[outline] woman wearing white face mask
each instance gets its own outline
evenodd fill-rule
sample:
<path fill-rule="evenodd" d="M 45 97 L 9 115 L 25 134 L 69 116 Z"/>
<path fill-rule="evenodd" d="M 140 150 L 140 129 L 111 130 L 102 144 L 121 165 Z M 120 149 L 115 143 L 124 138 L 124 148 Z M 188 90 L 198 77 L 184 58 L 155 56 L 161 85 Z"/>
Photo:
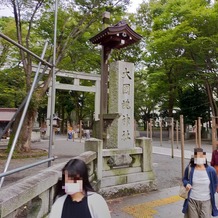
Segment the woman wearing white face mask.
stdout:
<path fill-rule="evenodd" d="M 189 190 L 188 198 L 185 201 L 183 207 L 183 212 L 186 218 L 211 218 L 211 216 L 218 216 L 218 211 L 215 204 L 215 196 L 217 184 L 217 177 L 215 169 L 207 164 L 206 156 L 206 152 L 203 152 L 203 148 L 194 148 L 194 160 L 189 164 L 191 165 L 186 167 L 183 179 L 183 183 L 187 190 Z M 190 166 L 190 171 L 189 169 Z"/>
<path fill-rule="evenodd" d="M 58 198 L 53 205 L 50 213 L 49 218 L 111 218 L 111 216 L 106 202 L 103 197 L 94 191 L 89 181 L 88 176 L 88 170 L 86 164 L 82 160 L 78 159 L 72 159 L 66 164 L 62 170 L 62 186 L 65 191 L 65 195 Z"/>

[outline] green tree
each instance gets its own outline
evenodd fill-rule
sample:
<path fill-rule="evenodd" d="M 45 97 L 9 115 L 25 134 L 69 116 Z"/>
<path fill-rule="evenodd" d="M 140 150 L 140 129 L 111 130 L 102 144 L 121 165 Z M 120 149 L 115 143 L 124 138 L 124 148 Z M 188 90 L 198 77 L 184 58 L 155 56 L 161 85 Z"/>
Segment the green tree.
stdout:
<path fill-rule="evenodd" d="M 170 116 L 173 116 L 173 107 L 178 105 L 178 91 L 185 85 L 194 83 L 204 85 L 212 110 L 214 116 L 217 116 L 217 108 L 214 96 L 217 97 L 217 76 L 215 72 L 217 71 L 217 30 L 217 1 L 213 5 L 210 1 L 202 0 L 173 0 L 161 1 L 153 0 L 149 2 L 142 4 L 140 9 L 137 14 L 137 22 L 145 39 L 145 50 L 143 57 L 148 66 L 148 71 L 151 75 L 156 74 L 161 72 L 162 83 L 159 79 L 156 88 L 164 91 L 161 95 L 163 98 L 162 102 L 167 101 L 167 108 Z"/>
<path fill-rule="evenodd" d="M 23 84 L 24 78 L 24 74 L 19 67 L 15 67 L 17 68 L 7 69 L 0 71 L 0 82 L 1 80 L 0 87 L 1 91 L 0 96 L 0 107 L 4 107 L 15 108 L 19 107 L 25 95 L 25 90 Z"/>
<path fill-rule="evenodd" d="M 154 110 L 156 109 L 156 105 L 160 102 L 160 98 L 157 96 L 157 92 L 154 91 L 154 87 L 151 85 L 155 85 L 155 83 L 149 83 L 149 76 L 146 71 L 141 70 L 143 71 L 137 71 L 135 74 L 135 81 L 134 87 L 135 85 L 134 94 L 134 116 L 137 122 L 143 121 L 143 125 L 145 130 L 147 121 L 149 121 L 150 118 L 154 118 Z"/>
<path fill-rule="evenodd" d="M 181 110 L 180 112 L 184 117 L 185 123 L 189 124 L 194 125 L 196 119 L 197 120 L 199 116 L 200 117 L 202 118 L 202 123 L 206 122 L 210 120 L 209 115 L 209 102 L 206 95 L 206 90 L 205 92 L 204 87 L 201 87 L 197 85 L 192 85 L 194 86 L 189 86 L 180 91 L 179 98 L 179 106 Z"/>

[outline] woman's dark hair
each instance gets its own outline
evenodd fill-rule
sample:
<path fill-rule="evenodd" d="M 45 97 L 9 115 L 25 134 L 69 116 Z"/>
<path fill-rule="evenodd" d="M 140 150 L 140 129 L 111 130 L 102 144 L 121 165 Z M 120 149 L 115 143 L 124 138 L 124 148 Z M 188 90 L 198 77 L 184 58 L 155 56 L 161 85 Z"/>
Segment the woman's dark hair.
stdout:
<path fill-rule="evenodd" d="M 195 166 L 194 161 L 194 157 L 192 156 L 190 160 L 189 164 L 191 167 Z"/>
<path fill-rule="evenodd" d="M 194 148 L 194 155 L 197 155 L 198 152 L 202 152 L 204 156 L 205 154 L 206 156 L 206 152 L 204 152 L 202 148 Z"/>
<path fill-rule="evenodd" d="M 78 177 L 82 178 L 83 182 L 83 189 L 85 192 L 90 191 L 94 191 L 94 190 L 91 185 L 89 181 L 88 170 L 86 163 L 80 159 L 72 159 L 63 167 L 62 172 L 62 186 L 66 185 L 65 184 L 65 172 L 67 171 L 69 177 L 74 178 Z"/>
<path fill-rule="evenodd" d="M 204 152 L 202 148 L 194 148 L 194 155 L 197 155 L 198 152 L 202 152 L 204 156 L 205 154 L 206 156 L 206 152 Z M 196 165 L 194 162 L 194 157 L 191 157 L 190 162 L 189 163 L 191 167 L 195 167 Z M 208 166 L 207 157 L 206 159 L 206 163 L 204 165 L 206 168 Z"/>

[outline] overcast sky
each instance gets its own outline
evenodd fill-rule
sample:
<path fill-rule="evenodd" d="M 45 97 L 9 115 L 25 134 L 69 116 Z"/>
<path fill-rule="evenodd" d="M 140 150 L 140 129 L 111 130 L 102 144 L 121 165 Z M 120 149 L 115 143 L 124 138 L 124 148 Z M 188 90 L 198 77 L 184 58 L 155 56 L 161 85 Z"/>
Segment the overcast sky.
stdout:
<path fill-rule="evenodd" d="M 142 3 L 143 0 L 131 0 L 132 4 L 131 2 L 131 5 L 130 5 L 128 10 L 130 10 L 128 11 L 133 13 L 137 11 L 136 10 L 140 3 Z"/>
<path fill-rule="evenodd" d="M 10 9 L 8 8 L 3 8 L 1 5 L 0 8 L 0 17 L 5 16 L 12 16 L 12 13 Z"/>
<path fill-rule="evenodd" d="M 136 9 L 138 6 L 142 1 L 143 0 L 131 0 L 132 3 L 131 4 L 129 7 L 129 12 L 133 12 L 132 13 L 136 12 Z M 1 5 L 0 8 L 0 17 L 3 16 L 13 16 L 12 11 L 12 10 L 8 8 L 3 8 Z"/>

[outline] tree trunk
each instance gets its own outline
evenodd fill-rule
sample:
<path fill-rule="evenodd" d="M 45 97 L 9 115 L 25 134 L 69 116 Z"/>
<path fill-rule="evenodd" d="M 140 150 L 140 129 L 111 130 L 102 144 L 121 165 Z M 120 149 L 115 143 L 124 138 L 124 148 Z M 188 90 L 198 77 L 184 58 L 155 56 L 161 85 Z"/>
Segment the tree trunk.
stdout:
<path fill-rule="evenodd" d="M 212 114 L 215 118 L 216 117 L 218 116 L 218 109 L 215 101 L 213 97 L 213 94 L 212 89 L 208 81 L 206 79 L 205 84 L 206 90 L 208 97 L 212 112 Z"/>
<path fill-rule="evenodd" d="M 144 119 L 143 121 L 144 131 L 146 131 L 147 127 L 147 123 Z"/>
<path fill-rule="evenodd" d="M 168 107 L 169 117 L 173 117 L 173 113 L 174 99 L 174 86 L 172 76 L 173 66 L 171 66 L 168 73 L 169 89 L 169 94 Z"/>
<path fill-rule="evenodd" d="M 31 149 L 31 137 L 32 131 L 34 124 L 37 112 L 37 109 L 35 108 L 27 111 L 22 127 L 16 144 L 16 148 L 15 150 L 19 152 L 29 152 Z M 21 116 L 22 116 L 23 110 L 18 114 L 18 115 L 15 121 L 14 122 L 12 130 L 12 137 L 10 137 L 9 147 L 11 146 L 14 139 L 15 134 L 17 131 Z"/>

